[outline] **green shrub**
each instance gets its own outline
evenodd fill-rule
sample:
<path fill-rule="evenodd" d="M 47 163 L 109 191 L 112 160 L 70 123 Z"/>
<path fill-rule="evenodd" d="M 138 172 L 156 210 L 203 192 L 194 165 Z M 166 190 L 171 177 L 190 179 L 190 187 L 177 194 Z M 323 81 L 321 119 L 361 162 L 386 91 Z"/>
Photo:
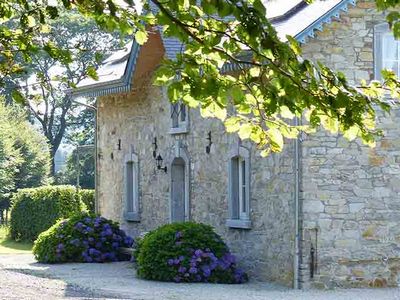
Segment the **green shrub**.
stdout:
<path fill-rule="evenodd" d="M 80 212 L 87 208 L 79 198 L 74 187 L 70 186 L 46 186 L 41 188 L 23 189 L 19 190 L 12 198 L 10 229 L 11 237 L 16 240 L 25 240 L 34 241 L 40 233 L 48 229 L 60 218 L 66 218 L 75 213 Z"/>
<path fill-rule="evenodd" d="M 93 213 L 95 212 L 95 190 L 91 189 L 81 189 L 80 191 L 79 189 L 79 194 L 83 203 L 84 203 L 89 211 Z"/>
<path fill-rule="evenodd" d="M 142 278 L 152 280 L 184 282 L 202 282 L 225 283 L 241 283 L 247 281 L 247 275 L 242 271 L 236 267 L 236 258 L 230 253 L 228 248 L 219 235 L 215 233 L 211 226 L 189 222 L 183 223 L 176 223 L 165 225 L 145 235 L 138 243 L 134 255 L 137 261 L 138 275 Z"/>
<path fill-rule="evenodd" d="M 84 212 L 72 216 L 68 219 L 59 221 L 45 232 L 41 233 L 34 244 L 33 251 L 35 257 L 39 262 L 50 263 L 73 262 L 103 262 L 125 260 L 130 258 L 119 253 L 119 247 L 131 247 L 133 242 L 132 238 L 126 235 L 124 231 L 120 229 L 117 223 L 111 221 L 93 214 Z"/>

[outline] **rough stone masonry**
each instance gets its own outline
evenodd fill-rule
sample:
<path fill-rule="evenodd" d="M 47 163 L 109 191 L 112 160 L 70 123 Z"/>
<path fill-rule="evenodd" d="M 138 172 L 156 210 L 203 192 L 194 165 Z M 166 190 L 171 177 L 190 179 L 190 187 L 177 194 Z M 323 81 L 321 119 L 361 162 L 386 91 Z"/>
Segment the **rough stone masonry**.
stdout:
<path fill-rule="evenodd" d="M 378 111 L 377 116 L 378 127 L 384 129 L 384 137 L 377 142 L 376 148 L 368 148 L 359 141 L 348 142 L 345 138 L 320 131 L 315 135 L 304 137 L 302 144 L 302 191 L 301 195 L 303 212 L 303 266 L 307 271 L 303 273 L 304 286 L 327 287 L 335 287 L 374 286 L 372 287 L 398 286 L 400 282 L 400 151 L 400 111 L 395 107 L 390 115 Z M 304 55 L 313 60 L 319 60 L 331 67 L 344 73 L 355 85 L 362 79 L 374 79 L 374 60 L 373 47 L 374 26 L 385 22 L 385 15 L 375 10 L 374 1 L 357 1 L 357 5 L 319 33 L 303 47 Z M 310 244 L 317 248 L 317 267 L 314 279 L 310 280 L 307 265 L 310 261 Z"/>
<path fill-rule="evenodd" d="M 293 280 L 294 239 L 295 235 L 294 216 L 295 175 L 294 168 L 294 141 L 287 141 L 284 152 L 261 159 L 253 144 L 241 143 L 251 152 L 251 189 L 250 216 L 252 224 L 251 229 L 235 229 L 225 226 L 228 215 L 228 152 L 239 144 L 237 136 L 226 134 L 219 121 L 201 118 L 196 110 L 189 111 L 190 131 L 180 134 L 170 134 L 170 106 L 162 88 L 151 86 L 152 73 L 160 63 L 164 50 L 159 33 L 151 33 L 149 42 L 141 48 L 134 78 L 134 89 L 130 93 L 101 97 L 98 101 L 98 172 L 99 210 L 104 216 L 119 221 L 132 235 L 138 235 L 170 221 L 170 174 L 157 171 L 152 153 L 154 137 L 158 142 L 158 150 L 164 158 L 163 162 L 169 169 L 179 144 L 188 153 L 190 186 L 190 219 L 214 226 L 241 261 L 241 265 L 253 278 L 277 281 L 291 286 Z M 317 134 L 301 137 L 301 179 L 300 192 L 302 236 L 301 263 L 301 277 L 302 287 L 398 286 L 400 263 L 400 147 L 399 110 L 394 110 L 391 115 L 378 114 L 378 122 L 385 132 L 385 137 L 379 141 L 374 149 L 363 146 L 359 141 L 350 142 L 320 130 Z M 355 83 L 362 79 L 373 79 L 373 26 L 385 22 L 384 15 L 375 11 L 372 1 L 358 1 L 357 7 L 351 8 L 337 20 L 328 25 L 303 47 L 304 57 L 321 61 L 334 68 L 343 72 Z M 124 157 L 134 152 L 139 158 L 139 190 L 140 222 L 129 222 L 124 219 Z M 209 155 L 205 150 L 207 134 L 212 131 L 213 144 Z M 314 277 L 310 278 L 311 249 L 314 250 Z"/>

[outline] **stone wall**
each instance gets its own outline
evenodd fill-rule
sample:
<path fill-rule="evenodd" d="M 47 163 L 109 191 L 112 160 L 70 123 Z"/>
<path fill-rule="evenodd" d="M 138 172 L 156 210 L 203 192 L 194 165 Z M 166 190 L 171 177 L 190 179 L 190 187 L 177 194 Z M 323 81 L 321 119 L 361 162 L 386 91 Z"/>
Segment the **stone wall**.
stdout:
<path fill-rule="evenodd" d="M 390 116 L 378 111 L 377 122 L 386 135 L 377 143 L 377 147 L 373 149 L 363 146 L 359 141 L 349 142 L 339 136 L 335 136 L 322 131 L 315 135 L 303 137 L 302 148 L 302 191 L 301 196 L 304 215 L 303 220 L 303 240 L 302 273 L 303 287 L 312 286 L 317 287 L 398 286 L 400 282 L 400 132 L 399 125 L 400 112 L 397 108 Z M 357 7 L 352 8 L 337 21 L 328 26 L 303 47 L 305 57 L 321 61 L 334 68 L 343 72 L 355 83 L 362 79 L 373 79 L 373 26 L 384 22 L 384 16 L 375 10 L 373 1 L 357 1 Z M 311 244 L 316 248 L 317 270 L 314 279 L 310 280 L 309 268 Z"/>
<path fill-rule="evenodd" d="M 98 162 L 99 178 L 99 212 L 105 216 L 121 222 L 123 227 L 135 236 L 155 228 L 170 221 L 170 175 L 156 169 L 156 164 L 152 154 L 154 137 L 158 142 L 158 151 L 169 169 L 174 155 L 176 141 L 179 140 L 189 153 L 190 163 L 190 218 L 195 221 L 209 224 L 215 227 L 241 261 L 244 268 L 253 278 L 278 281 L 291 286 L 293 278 L 294 227 L 293 197 L 294 193 L 293 154 L 293 142 L 288 143 L 284 153 L 262 159 L 252 145 L 244 143 L 251 151 L 251 212 L 252 228 L 248 230 L 240 229 L 230 229 L 225 225 L 228 215 L 228 161 L 230 148 L 238 144 L 238 138 L 233 135 L 227 135 L 220 121 L 201 118 L 197 110 L 190 110 L 190 133 L 179 135 L 168 134 L 171 125 L 169 104 L 162 89 L 150 85 L 152 72 L 158 63 L 163 51 L 158 35 L 154 34 L 141 51 L 134 79 L 134 89 L 132 93 L 99 98 L 98 108 L 98 138 L 100 158 Z M 125 155 L 134 151 L 139 157 L 140 181 L 140 207 L 141 221 L 137 223 L 126 222 L 123 217 L 123 167 Z M 206 154 L 207 134 L 211 130 L 213 143 L 210 154 Z M 118 140 L 121 140 L 121 150 L 118 150 Z"/>

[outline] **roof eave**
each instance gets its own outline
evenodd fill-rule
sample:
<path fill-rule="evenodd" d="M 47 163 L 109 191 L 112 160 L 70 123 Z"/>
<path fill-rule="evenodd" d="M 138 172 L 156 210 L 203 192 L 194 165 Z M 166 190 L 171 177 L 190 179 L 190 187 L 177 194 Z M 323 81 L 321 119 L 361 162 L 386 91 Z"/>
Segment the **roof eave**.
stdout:
<path fill-rule="evenodd" d="M 138 56 L 140 48 L 140 45 L 135 42 L 132 45 L 131 52 L 123 75 L 121 78 L 106 82 L 96 83 L 80 87 L 73 89 L 69 89 L 65 92 L 70 95 L 71 98 L 86 97 L 97 97 L 106 95 L 110 94 L 119 93 L 130 92 L 132 84 L 132 79 Z"/>

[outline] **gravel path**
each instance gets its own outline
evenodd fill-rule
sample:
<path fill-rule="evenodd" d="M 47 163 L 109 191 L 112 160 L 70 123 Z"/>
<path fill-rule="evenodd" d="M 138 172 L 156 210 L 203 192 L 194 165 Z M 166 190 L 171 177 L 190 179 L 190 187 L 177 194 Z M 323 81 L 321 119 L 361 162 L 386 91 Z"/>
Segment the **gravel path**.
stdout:
<path fill-rule="evenodd" d="M 144 281 L 136 278 L 131 264 L 124 262 L 108 264 L 73 264 L 47 265 L 35 263 L 31 255 L 0 255 L 0 299 L 123 299 L 146 300 L 231 300 L 239 299 L 244 300 L 326 300 L 400 300 L 400 289 L 360 289 L 325 291 L 295 291 L 277 285 L 265 283 L 251 283 L 240 285 L 180 284 Z"/>

